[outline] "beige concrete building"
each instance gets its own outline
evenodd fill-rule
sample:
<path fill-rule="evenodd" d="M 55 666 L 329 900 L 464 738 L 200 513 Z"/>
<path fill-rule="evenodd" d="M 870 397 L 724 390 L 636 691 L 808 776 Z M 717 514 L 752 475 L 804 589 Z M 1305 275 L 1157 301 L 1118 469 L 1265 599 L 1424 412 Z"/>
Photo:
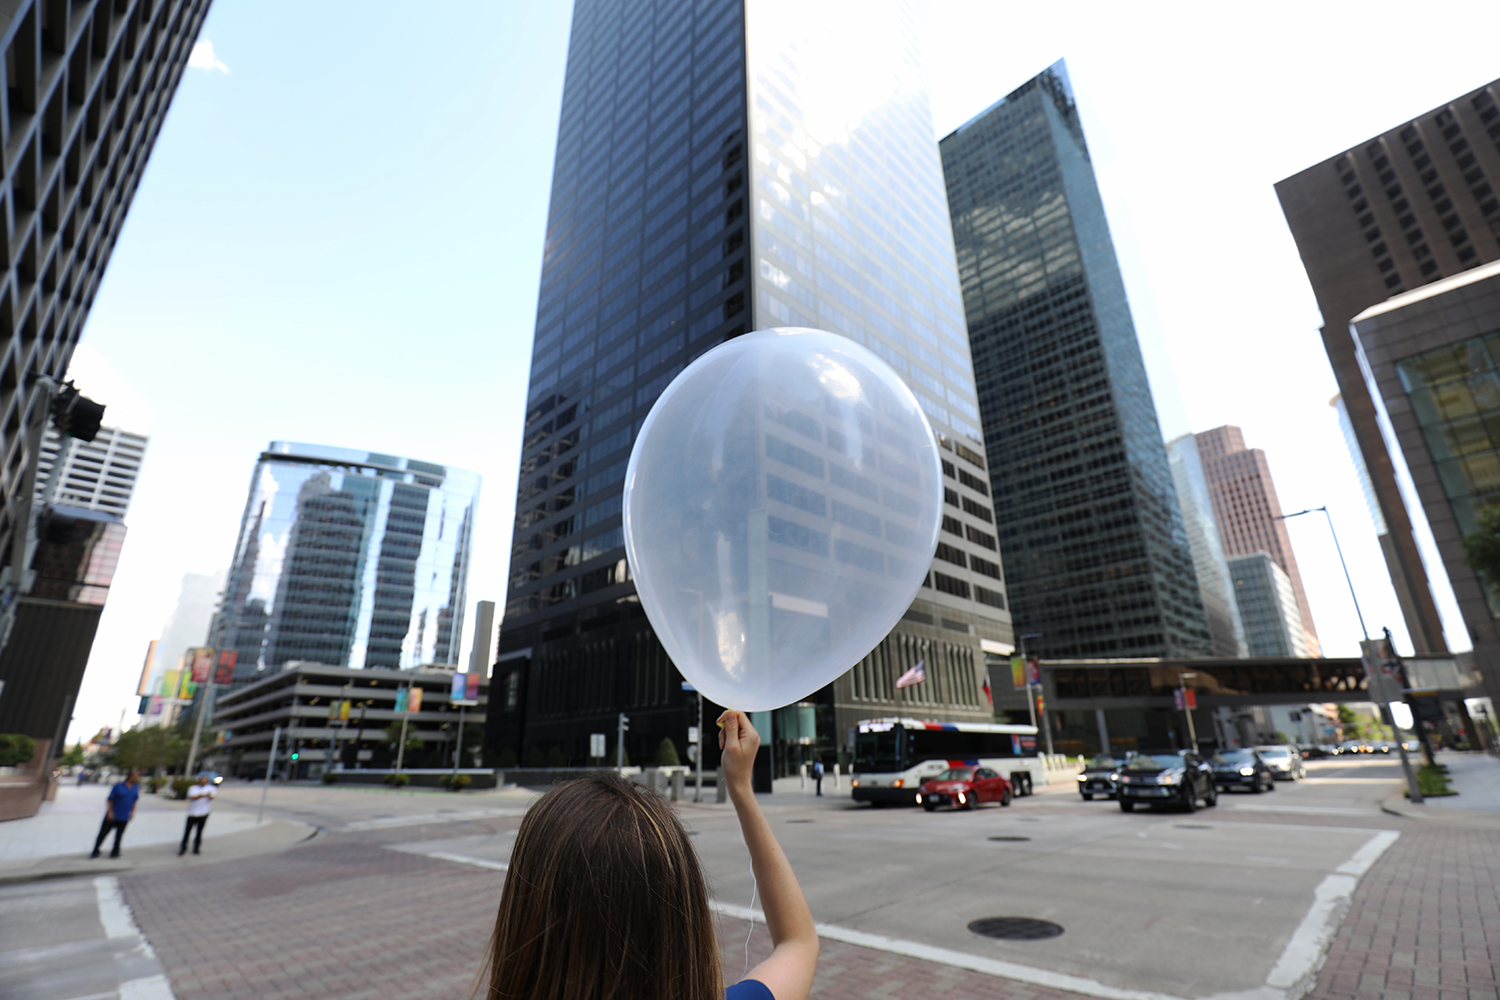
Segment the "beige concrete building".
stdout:
<path fill-rule="evenodd" d="M 1262 450 L 1246 448 L 1241 428 L 1227 425 L 1195 435 L 1225 554 L 1230 559 L 1265 552 L 1289 579 L 1296 601 L 1306 653 L 1299 655 L 1320 656 L 1321 651 L 1312 617 L 1265 454 Z"/>

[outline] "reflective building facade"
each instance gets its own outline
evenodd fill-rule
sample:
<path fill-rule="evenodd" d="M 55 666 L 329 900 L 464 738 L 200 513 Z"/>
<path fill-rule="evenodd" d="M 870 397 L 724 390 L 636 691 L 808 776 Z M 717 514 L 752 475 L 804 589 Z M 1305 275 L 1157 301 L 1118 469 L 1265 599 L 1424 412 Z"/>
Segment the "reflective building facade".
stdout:
<path fill-rule="evenodd" d="M 1042 634 L 1027 646 L 1048 658 L 1143 657 L 1209 655 L 1213 647 L 1151 392 L 1089 155 L 1064 65 L 1059 61 L 940 142 L 998 520 L 1017 632 Z"/>
<path fill-rule="evenodd" d="M 1317 654 L 1307 646 L 1307 633 L 1301 618 L 1292 580 L 1269 553 L 1262 551 L 1229 559 L 1229 567 L 1251 657 L 1292 657 L 1303 658 Z"/>
<path fill-rule="evenodd" d="M 462 631 L 473 520 L 481 483 L 478 474 L 392 455 L 306 444 L 273 442 L 257 461 L 222 606 L 211 631 L 211 645 L 238 651 L 234 679 L 243 682 L 294 660 L 357 668 L 407 669 L 421 664 L 456 665 Z"/>
<path fill-rule="evenodd" d="M 522 753 L 531 746 L 583 759 L 591 732 L 614 733 L 615 712 L 631 715 L 627 746 L 637 761 L 667 736 L 682 742 L 692 718 L 677 676 L 634 598 L 619 519 L 624 472 L 635 433 L 661 391 L 691 359 L 729 338 L 765 326 L 811 326 L 854 338 L 895 366 L 917 395 L 944 447 L 945 531 L 927 585 L 897 630 L 839 682 L 776 719 L 778 766 L 842 749 L 851 721 L 904 709 L 947 718 L 990 718 L 981 690 L 986 658 L 1010 652 L 1009 617 L 944 195 L 911 13 L 903 3 L 824 7 L 773 2 L 581 0 L 575 5 L 540 293 L 509 586 L 490 714 L 492 744 Z M 893 680 L 920 659 L 934 681 L 896 692 Z"/>
<path fill-rule="evenodd" d="M 1175 439 L 1167 445 L 1169 463 L 1182 514 L 1197 581 L 1213 643 L 1213 655 L 1222 659 L 1248 656 L 1244 630 L 1214 510 L 1212 498 L 1195 437 L 1189 434 Z"/>

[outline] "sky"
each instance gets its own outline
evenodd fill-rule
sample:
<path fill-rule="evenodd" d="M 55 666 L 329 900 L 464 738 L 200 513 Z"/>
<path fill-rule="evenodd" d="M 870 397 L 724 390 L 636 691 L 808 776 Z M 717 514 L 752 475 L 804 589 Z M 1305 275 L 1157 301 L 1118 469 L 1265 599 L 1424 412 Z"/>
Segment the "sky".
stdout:
<path fill-rule="evenodd" d="M 158 140 L 69 371 L 82 392 L 108 405 L 105 421 L 152 438 L 127 521 L 129 531 L 75 711 L 70 739 L 134 720 L 134 690 L 146 650 L 172 612 L 184 573 L 214 574 L 229 565 L 256 456 L 273 439 L 377 450 L 474 470 L 484 477 L 468 596 L 503 604 L 530 348 L 571 5 L 448 0 L 416 17 L 409 2 L 216 0 Z M 1410 646 L 1330 400 L 1337 390 L 1318 336 L 1321 320 L 1271 185 L 1500 75 L 1492 41 L 1500 27 L 1500 4 L 1444 3 L 1441 38 L 1422 38 L 1421 24 L 1380 3 L 1220 5 L 1021 4 L 936 0 L 926 7 L 924 46 L 937 140 L 1061 57 L 1067 62 L 1167 438 L 1234 423 L 1267 455 L 1285 511 L 1328 505 L 1366 622 Z M 1356 655 L 1360 629 L 1326 522 L 1314 515 L 1288 522 L 1318 631 L 1328 655 Z M 1467 645 L 1439 565 L 1430 562 L 1455 646 Z"/>

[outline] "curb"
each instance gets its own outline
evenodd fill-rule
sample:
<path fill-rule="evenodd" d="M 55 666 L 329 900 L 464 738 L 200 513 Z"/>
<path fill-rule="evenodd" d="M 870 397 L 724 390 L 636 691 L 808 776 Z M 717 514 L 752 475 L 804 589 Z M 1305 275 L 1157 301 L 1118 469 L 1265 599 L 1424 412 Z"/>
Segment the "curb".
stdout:
<path fill-rule="evenodd" d="M 85 864 L 77 867 L 51 868 L 40 867 L 36 869 L 0 875 L 0 887 L 27 883 L 107 876 L 122 877 L 159 871 L 180 863 L 175 855 L 163 861 L 157 861 L 143 865 L 129 864 Z M 217 864 L 284 850 L 303 844 L 327 833 L 323 827 L 298 821 L 277 819 L 270 822 L 306 829 L 306 833 L 287 842 L 276 842 L 260 849 L 197 861 L 197 864 Z M 87 856 L 61 855 L 52 858 L 64 858 L 69 864 Z M 259 831 L 253 828 L 230 836 L 238 836 Z"/>

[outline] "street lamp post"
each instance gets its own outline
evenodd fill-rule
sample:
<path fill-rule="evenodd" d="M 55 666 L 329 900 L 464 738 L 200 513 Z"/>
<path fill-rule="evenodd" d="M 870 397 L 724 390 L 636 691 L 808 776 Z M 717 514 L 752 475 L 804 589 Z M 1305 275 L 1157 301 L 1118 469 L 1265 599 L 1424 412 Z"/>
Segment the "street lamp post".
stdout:
<path fill-rule="evenodd" d="M 1350 575 L 1327 506 L 1323 505 L 1289 514 L 1278 516 L 1282 521 L 1301 515 L 1316 512 L 1324 513 L 1348 587 L 1365 642 L 1362 646 L 1362 654 L 1370 639 L 1369 632 L 1359 606 Z M 1423 799 L 1403 741 L 1398 738 L 1396 742 L 1404 774 L 1407 780 L 1409 801 L 1415 804 L 1423 804 Z M 1404 667 L 1402 671 L 1403 688 L 1408 687 L 1404 682 Z M 1395 651 L 1392 643 L 1390 651 L 1393 656 Z M 1403 701 L 1407 698 L 1403 690 Z M 1389 630 L 1386 634 L 1389 642 Z M 1393 729 L 1395 720 L 1392 716 Z M 1399 737 L 1399 731 L 1395 734 Z"/>
<path fill-rule="evenodd" d="M 1184 672 L 1179 674 L 1179 682 L 1183 709 L 1186 719 L 1191 749 L 1198 750 L 1198 744 L 1192 712 L 1188 702 L 1186 680 L 1197 676 L 1196 672 Z"/>
<path fill-rule="evenodd" d="M 1017 636 L 1023 667 L 1025 671 L 1028 708 L 1033 728 L 1038 726 L 1044 733 L 1048 756 L 1053 755 L 1053 743 L 1051 731 L 1047 724 L 1045 707 L 1041 712 L 1039 720 L 1031 677 L 1029 661 L 1026 654 L 1026 640 L 1044 637 L 1044 633 L 1028 633 Z M 1041 690 L 1039 671 L 1036 686 L 1037 691 Z"/>

